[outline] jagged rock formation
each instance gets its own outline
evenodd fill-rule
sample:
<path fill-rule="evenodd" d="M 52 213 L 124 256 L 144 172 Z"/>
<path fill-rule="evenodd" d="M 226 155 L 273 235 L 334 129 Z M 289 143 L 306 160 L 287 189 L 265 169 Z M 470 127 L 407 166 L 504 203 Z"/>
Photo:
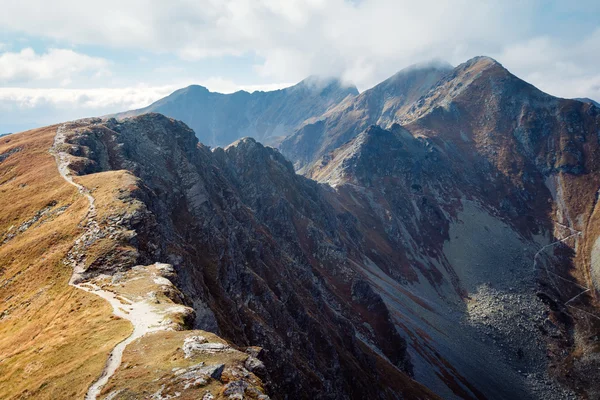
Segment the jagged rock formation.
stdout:
<path fill-rule="evenodd" d="M 296 169 L 302 169 L 330 151 L 336 148 L 360 133 L 370 125 L 377 124 L 386 127 L 397 121 L 409 108 L 431 89 L 444 74 L 451 70 L 451 65 L 439 64 L 417 65 L 406 68 L 379 84 L 355 97 L 349 98 L 327 112 L 310 120 L 282 142 L 280 147 L 285 156 L 292 160 Z"/>
<path fill-rule="evenodd" d="M 142 109 L 130 111 L 115 115 L 118 119 L 154 112 L 160 113 L 184 122 L 193 129 L 201 142 L 209 146 L 225 146 L 240 138 L 248 136 L 267 144 L 276 144 L 300 126 L 307 119 L 320 115 L 341 102 L 358 94 L 356 87 L 344 84 L 338 80 L 314 77 L 310 77 L 295 85 L 284 89 L 266 92 L 258 91 L 251 93 L 240 91 L 230 94 L 212 93 L 202 86 L 194 85 L 176 91 L 172 94 Z"/>

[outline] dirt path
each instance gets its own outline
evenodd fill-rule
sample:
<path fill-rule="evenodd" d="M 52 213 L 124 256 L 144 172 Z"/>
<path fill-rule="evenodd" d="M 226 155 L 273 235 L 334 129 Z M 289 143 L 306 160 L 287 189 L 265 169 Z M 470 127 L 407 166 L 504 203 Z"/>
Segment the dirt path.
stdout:
<path fill-rule="evenodd" d="M 81 258 L 74 255 L 87 240 L 100 232 L 100 228 L 96 220 L 95 198 L 87 188 L 74 181 L 68 166 L 69 154 L 60 150 L 66 139 L 66 125 L 60 125 L 57 129 L 54 143 L 51 152 L 55 157 L 59 173 L 65 181 L 77 188 L 79 192 L 87 198 L 89 206 L 85 219 L 85 231 L 81 237 L 77 239 L 67 258 L 66 262 L 74 268 L 69 284 L 81 290 L 95 294 L 106 300 L 112 305 L 114 315 L 130 321 L 133 326 L 133 331 L 130 336 L 119 343 L 111 352 L 100 376 L 89 388 L 85 400 L 95 400 L 104 386 L 120 365 L 123 353 L 128 344 L 150 332 L 168 328 L 163 323 L 165 314 L 154 307 L 146 300 L 124 304 L 117 297 L 115 293 L 104 290 L 93 284 L 81 282 L 85 266 Z"/>
<path fill-rule="evenodd" d="M 87 400 L 95 400 L 112 375 L 116 372 L 121 363 L 124 350 L 132 342 L 148 333 L 155 331 L 162 330 L 161 322 L 163 321 L 163 315 L 156 312 L 150 304 L 144 301 L 130 304 L 124 306 L 114 293 L 105 291 L 94 285 L 88 284 L 74 285 L 79 288 L 95 294 L 107 300 L 113 307 L 113 313 L 117 316 L 130 321 L 133 325 L 134 329 L 130 336 L 118 344 L 111 352 L 101 375 L 89 388 L 85 398 Z"/>

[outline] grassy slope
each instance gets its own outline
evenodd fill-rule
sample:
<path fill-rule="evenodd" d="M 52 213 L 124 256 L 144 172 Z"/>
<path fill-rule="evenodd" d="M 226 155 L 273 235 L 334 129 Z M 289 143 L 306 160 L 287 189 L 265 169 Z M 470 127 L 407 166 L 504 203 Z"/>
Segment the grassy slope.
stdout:
<path fill-rule="evenodd" d="M 196 335 L 201 335 L 211 342 L 229 344 L 223 339 L 209 332 L 197 330 L 193 331 L 164 331 L 152 333 L 141 338 L 131 344 L 124 353 L 122 366 L 104 389 L 100 399 L 113 391 L 119 391 L 119 399 L 132 399 L 149 398 L 154 394 L 162 390 L 162 394 L 166 397 L 179 391 L 181 400 L 200 399 L 209 390 L 217 400 L 228 398 L 223 393 L 224 388 L 223 384 L 240 379 L 240 376 L 232 376 L 229 371 L 236 370 L 235 366 L 243 366 L 248 355 L 239 351 L 232 350 L 228 352 L 212 354 L 208 353 L 198 354 L 191 358 L 185 358 L 182 348 L 185 338 Z M 201 362 L 208 366 L 222 364 L 226 367 L 220 380 L 209 379 L 207 385 L 192 385 L 188 389 L 183 389 L 184 384 L 178 382 L 174 371 L 178 368 L 188 368 Z M 262 382 L 251 373 L 245 380 L 251 383 L 262 392 Z M 247 394 L 249 400 L 257 397 Z M 154 379 L 148 379 L 151 374 Z"/>
<path fill-rule="evenodd" d="M 115 344 L 128 335 L 131 328 L 128 322 L 114 319 L 109 305 L 102 299 L 69 286 L 68 282 L 71 272 L 61 261 L 74 241 L 82 232 L 78 225 L 85 215 L 88 202 L 59 176 L 53 158 L 48 152 L 53 140 L 56 127 L 48 127 L 2 138 L 0 142 L 0 155 L 16 147 L 21 147 L 21 151 L 14 153 L 0 163 L 0 244 L 8 230 L 15 232 L 22 223 L 30 219 L 39 211 L 48 206 L 51 211 L 27 229 L 0 246 L 0 398 L 66 398 L 83 397 L 87 388 L 100 374 L 108 354 Z M 61 214 L 56 211 L 66 206 L 66 210 Z"/>

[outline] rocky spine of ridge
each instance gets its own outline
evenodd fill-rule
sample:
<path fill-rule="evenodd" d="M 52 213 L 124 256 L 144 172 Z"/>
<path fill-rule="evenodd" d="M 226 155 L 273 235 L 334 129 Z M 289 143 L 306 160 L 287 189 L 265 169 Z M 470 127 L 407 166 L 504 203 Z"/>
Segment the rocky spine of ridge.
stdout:
<path fill-rule="evenodd" d="M 225 146 L 242 137 L 251 136 L 262 142 L 273 145 L 278 143 L 301 125 L 307 119 L 320 115 L 341 102 L 358 94 L 356 87 L 344 83 L 336 79 L 312 76 L 291 87 L 273 91 L 256 91 L 252 93 L 241 91 L 230 94 L 211 92 L 202 86 L 194 85 L 181 89 L 143 109 L 128 111 L 114 116 L 120 119 L 155 112 L 183 121 L 192 128 L 201 142 L 210 146 Z"/>
<path fill-rule="evenodd" d="M 140 190 L 135 196 L 149 211 L 134 228 L 134 244 L 138 253 L 136 263 L 159 259 L 172 264 L 178 277 L 177 286 L 195 312 L 194 328 L 211 331 L 240 347 L 257 346 L 264 347 L 265 381 L 274 398 L 339 398 L 350 397 L 391 398 L 437 398 L 432 393 L 411 379 L 412 369 L 405 342 L 393 323 L 387 307 L 355 265 L 362 261 L 361 248 L 364 241 L 352 217 L 335 209 L 327 198 L 328 194 L 318 184 L 295 174 L 292 166 L 276 150 L 265 147 L 251 139 L 243 139 L 226 148 L 213 151 L 198 143 L 193 132 L 183 124 L 157 114 L 150 114 L 120 122 L 93 120 L 70 139 L 71 152 L 80 161 L 72 167 L 86 176 L 109 170 L 129 170 L 138 178 Z M 111 274 L 130 267 L 108 263 L 89 268 L 88 274 Z"/>
<path fill-rule="evenodd" d="M 573 100 L 577 100 L 586 103 L 591 104 L 595 106 L 600 108 L 600 103 L 592 99 L 588 98 L 576 98 Z"/>

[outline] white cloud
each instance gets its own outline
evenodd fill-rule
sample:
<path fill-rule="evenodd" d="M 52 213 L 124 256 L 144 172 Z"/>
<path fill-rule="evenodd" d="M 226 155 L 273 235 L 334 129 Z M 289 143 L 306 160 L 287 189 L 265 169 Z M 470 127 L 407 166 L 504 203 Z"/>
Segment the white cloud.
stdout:
<path fill-rule="evenodd" d="M 359 1 L 337 0 L 174 0 L 167 2 L 160 0 L 105 0 L 101 2 L 74 0 L 22 0 L 6 2 L 0 15 L 0 26 L 7 30 L 79 44 L 89 44 L 116 48 L 141 49 L 163 54 L 170 53 L 185 61 L 251 54 L 259 56 L 254 71 L 264 79 L 276 81 L 297 81 L 310 74 L 337 75 L 353 81 L 362 89 L 366 89 L 405 66 L 438 57 L 456 64 L 476 55 L 493 55 L 516 73 L 534 77 L 536 69 L 558 68 L 562 66 L 572 71 L 575 64 L 580 70 L 579 78 L 592 74 L 597 69 L 599 52 L 569 56 L 569 42 L 563 45 L 555 44 L 563 33 L 574 30 L 560 12 L 599 12 L 598 2 L 583 0 L 575 6 L 557 5 L 555 24 L 535 24 L 544 5 L 536 0 L 508 0 L 501 2 L 485 2 L 477 0 L 363 0 Z M 595 38 L 571 38 L 583 46 Z M 540 34 L 540 25 L 549 26 Z M 552 81 L 542 83 L 552 87 Z M 539 75 L 541 81 L 548 73 Z"/>
<path fill-rule="evenodd" d="M 558 4 L 550 21 L 540 20 L 554 11 L 539 12 L 546 6 L 538 0 L 507 0 L 499 3 L 474 0 L 221 0 L 128 0 L 105 0 L 101 2 L 74 0 L 21 0 L 3 2 L 0 24 L 5 31 L 30 37 L 40 37 L 63 43 L 148 51 L 169 58 L 169 66 L 158 66 L 155 77 L 162 68 L 163 76 L 195 76 L 188 61 L 235 56 L 255 56 L 254 72 L 259 80 L 277 82 L 296 82 L 310 74 L 333 75 L 355 83 L 363 91 L 406 66 L 436 58 L 457 64 L 477 55 L 489 55 L 495 57 L 513 72 L 551 93 L 567 97 L 584 96 L 599 98 L 600 30 L 580 31 L 577 22 L 563 16 L 582 11 L 592 16 L 600 11 L 598 0 L 580 0 L 576 5 Z M 0 84 L 9 81 L 14 85 L 27 79 L 39 79 L 76 86 L 80 76 L 97 77 L 98 85 L 112 86 L 112 82 L 97 76 L 110 71 L 105 60 L 73 52 L 52 59 L 48 54 L 34 55 L 30 61 L 22 52 L 12 53 L 12 69 L 0 66 Z M 214 82 L 218 91 L 230 91 L 240 86 L 229 82 Z M 24 61 L 19 70 L 14 69 L 16 57 Z M 152 62 L 152 56 L 144 53 L 144 63 Z"/>
<path fill-rule="evenodd" d="M 600 27 L 587 36 L 574 43 L 562 42 L 548 36 L 536 37 L 529 40 L 506 46 L 496 57 L 507 67 L 520 77 L 552 95 L 566 97 L 589 97 L 600 100 L 600 71 L 597 66 L 600 65 Z"/>
<path fill-rule="evenodd" d="M 141 108 L 170 93 L 176 88 L 172 86 L 164 86 L 162 87 L 141 87 L 119 88 L 76 89 L 56 88 L 22 88 L 18 87 L 10 88 L 0 88 L 0 107 L 15 107 L 27 109 L 49 106 L 60 109 L 111 109 L 116 107 L 122 109 Z"/>
<path fill-rule="evenodd" d="M 68 84 L 73 76 L 83 73 L 88 73 L 93 77 L 101 77 L 109 74 L 109 62 L 103 58 L 93 57 L 67 49 L 50 48 L 45 54 L 38 54 L 31 48 L 26 48 L 18 52 L 8 52 L 0 53 L 0 84 L 15 84 L 36 81 L 43 81 L 62 82 L 63 85 Z"/>
<path fill-rule="evenodd" d="M 262 76 L 279 81 L 297 81 L 312 73 L 352 77 L 360 87 L 365 88 L 395 72 L 403 66 L 437 57 L 457 62 L 471 56 L 501 48 L 503 43 L 525 33 L 526 20 L 531 16 L 531 1 L 508 0 L 499 4 L 470 0 L 443 1 L 437 0 L 374 0 L 355 2 L 336 0 L 204 0 L 192 2 L 188 0 L 144 0 L 89 2 L 77 0 L 21 0 L 5 5 L 0 16 L 0 25 L 7 29 L 66 41 L 76 44 L 89 44 L 172 53 L 186 60 L 191 60 L 228 55 L 257 54 L 263 61 L 259 61 L 256 69 Z M 505 29 L 509 22 L 512 29 Z"/>
<path fill-rule="evenodd" d="M 142 107 L 172 92 L 175 88 L 170 86 L 158 87 L 139 87 L 115 89 L 100 88 L 90 89 L 44 88 L 40 89 L 28 88 L 0 88 L 0 133 L 20 131 L 33 128 L 85 117 L 99 116 L 120 111 Z"/>

